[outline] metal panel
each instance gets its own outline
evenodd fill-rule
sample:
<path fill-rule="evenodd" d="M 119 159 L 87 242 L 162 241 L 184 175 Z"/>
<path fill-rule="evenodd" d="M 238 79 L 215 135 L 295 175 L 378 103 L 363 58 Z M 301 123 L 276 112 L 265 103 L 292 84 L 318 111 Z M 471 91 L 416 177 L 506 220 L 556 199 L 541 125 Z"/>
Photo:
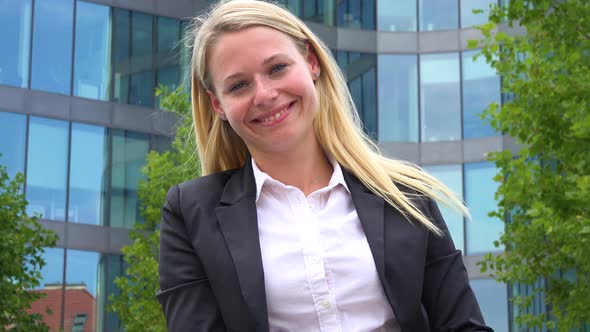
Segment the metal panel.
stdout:
<path fill-rule="evenodd" d="M 418 164 L 420 163 L 420 151 L 418 143 L 401 143 L 389 142 L 387 143 L 379 143 L 379 147 L 383 154 L 388 157 L 407 161 Z"/>
<path fill-rule="evenodd" d="M 419 51 L 422 53 L 449 52 L 453 51 L 457 51 L 460 49 L 459 44 L 459 30 L 452 30 L 450 31 L 445 31 L 423 32 L 418 33 L 419 37 Z"/>
<path fill-rule="evenodd" d="M 412 54 L 418 53 L 418 34 L 411 32 L 399 32 L 395 33 L 387 32 L 379 32 L 377 36 L 377 50 L 379 54 L 386 53 L 399 53 L 403 54 L 407 53 Z"/>
<path fill-rule="evenodd" d="M 420 145 L 421 153 L 421 164 L 426 165 L 435 165 L 455 163 L 462 163 L 462 159 L 463 155 L 462 150 L 462 141 L 446 141 L 444 142 L 435 142 L 423 143 Z"/>

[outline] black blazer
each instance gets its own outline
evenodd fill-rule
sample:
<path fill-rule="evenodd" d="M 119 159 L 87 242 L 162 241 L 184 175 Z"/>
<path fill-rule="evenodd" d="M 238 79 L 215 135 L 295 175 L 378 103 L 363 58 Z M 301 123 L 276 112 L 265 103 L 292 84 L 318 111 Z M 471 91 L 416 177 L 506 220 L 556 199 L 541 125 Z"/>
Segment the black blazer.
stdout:
<path fill-rule="evenodd" d="M 162 213 L 160 252 L 160 290 L 156 295 L 162 305 L 169 331 L 269 331 L 263 269 L 259 241 L 255 201 L 256 187 L 251 164 L 248 160 L 243 168 L 210 175 L 177 185 L 170 189 Z M 372 193 L 347 171 L 343 170 L 345 180 L 352 194 L 352 198 L 371 250 L 382 286 L 403 332 L 447 331 L 493 331 L 484 325 L 480 310 L 470 286 L 460 251 L 455 249 L 439 210 L 433 201 L 425 199 L 418 204 L 445 233 L 445 237 L 437 237 L 417 223 L 411 223 L 381 198 Z"/>

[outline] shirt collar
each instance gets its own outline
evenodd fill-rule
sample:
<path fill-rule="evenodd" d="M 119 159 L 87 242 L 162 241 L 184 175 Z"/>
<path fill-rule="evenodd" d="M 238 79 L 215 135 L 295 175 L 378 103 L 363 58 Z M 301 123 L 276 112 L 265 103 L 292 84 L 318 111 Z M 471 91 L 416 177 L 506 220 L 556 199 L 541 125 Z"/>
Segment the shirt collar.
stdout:
<path fill-rule="evenodd" d="M 329 162 L 332 164 L 334 170 L 332 175 L 327 186 L 321 189 L 326 189 L 330 190 L 340 184 L 344 187 L 350 195 L 350 191 L 345 181 L 341 167 L 337 161 L 333 157 L 328 157 Z M 251 158 L 252 167 L 256 185 L 256 202 L 260 196 L 262 189 L 264 185 L 267 181 L 272 181 L 285 186 L 285 185 L 278 181 L 274 179 L 266 173 L 260 170 L 253 158 Z"/>

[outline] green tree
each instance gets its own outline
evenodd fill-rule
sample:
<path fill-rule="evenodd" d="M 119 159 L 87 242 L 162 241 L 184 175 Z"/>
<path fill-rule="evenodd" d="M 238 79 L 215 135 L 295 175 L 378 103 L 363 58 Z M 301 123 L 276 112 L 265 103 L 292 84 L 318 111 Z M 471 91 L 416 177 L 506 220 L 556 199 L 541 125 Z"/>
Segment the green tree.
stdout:
<path fill-rule="evenodd" d="M 510 151 L 492 153 L 490 159 L 495 162 L 500 171 L 494 180 L 501 182 L 496 197 L 499 202 L 499 209 L 490 214 L 507 221 L 505 233 L 496 244 L 507 249 L 504 254 L 497 256 L 487 255 L 482 265 L 483 270 L 494 269 L 495 276 L 500 281 L 529 286 L 535 290 L 528 296 L 517 296 L 513 299 L 518 316 L 517 323 L 530 326 L 543 326 L 565 332 L 590 319 L 590 64 L 590 2 L 586 0 L 510 0 L 505 7 L 494 6 L 490 14 L 490 22 L 479 27 L 484 36 L 482 54 L 503 78 L 503 91 L 508 100 L 501 107 L 494 103 L 483 113 L 495 129 L 516 139 L 523 147 L 515 159 Z M 535 293 L 544 295 L 549 312 L 537 314 L 526 313 Z M 516 33 L 506 33 L 499 27 L 516 27 Z M 539 287 L 538 279 L 544 281 L 545 286 Z M 471 46 L 476 47 L 478 42 L 472 41 Z"/>
<path fill-rule="evenodd" d="M 160 210 L 166 198 L 167 190 L 175 184 L 179 183 L 198 176 L 199 164 L 192 122 L 191 111 L 188 95 L 180 88 L 170 93 L 165 87 L 161 87 L 156 90 L 156 95 L 161 97 L 161 106 L 166 109 L 177 113 L 179 120 L 175 136 L 172 141 L 171 150 L 164 152 L 151 151 L 148 155 L 146 165 L 141 171 L 146 175 L 146 179 L 139 184 L 138 195 L 141 202 L 140 212 L 145 221 L 141 223 L 137 223 L 134 230 L 130 232 L 130 237 L 134 243 L 122 249 L 126 266 L 125 274 L 114 280 L 120 292 L 110 296 L 111 303 L 109 308 L 117 313 L 125 330 L 130 332 L 161 331 L 166 331 L 166 326 L 161 307 L 155 296 L 159 287 L 158 278 L 159 225 L 161 217 Z"/>
<path fill-rule="evenodd" d="M 45 247 L 53 247 L 57 239 L 56 235 L 52 232 L 43 228 L 38 222 L 37 217 L 30 217 L 25 214 L 27 204 L 22 189 L 24 177 L 21 173 L 17 174 L 14 179 L 10 179 L 6 167 L 0 165 L 0 330 L 27 331 L 48 331 L 48 327 L 41 320 L 41 313 L 28 313 L 31 304 L 45 295 L 41 293 L 29 291 L 40 285 L 41 274 L 40 270 L 46 264 L 42 255 Z"/>

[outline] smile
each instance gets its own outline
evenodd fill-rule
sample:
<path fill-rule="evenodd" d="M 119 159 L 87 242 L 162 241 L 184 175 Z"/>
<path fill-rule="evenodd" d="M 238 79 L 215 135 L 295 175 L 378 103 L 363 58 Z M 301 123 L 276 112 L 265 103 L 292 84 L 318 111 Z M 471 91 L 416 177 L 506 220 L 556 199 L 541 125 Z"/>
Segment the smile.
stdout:
<path fill-rule="evenodd" d="M 265 126 L 268 126 L 273 125 L 280 122 L 285 118 L 286 118 L 291 108 L 295 102 L 291 102 L 290 104 L 278 111 L 274 111 L 272 115 L 257 119 L 258 120 L 256 121 Z"/>

